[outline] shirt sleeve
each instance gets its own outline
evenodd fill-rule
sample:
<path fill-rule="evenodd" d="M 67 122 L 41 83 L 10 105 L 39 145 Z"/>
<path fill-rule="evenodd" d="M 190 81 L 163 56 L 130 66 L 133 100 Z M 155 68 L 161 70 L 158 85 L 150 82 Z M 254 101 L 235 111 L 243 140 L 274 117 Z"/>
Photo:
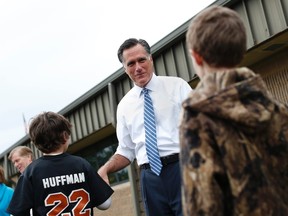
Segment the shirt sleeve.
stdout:
<path fill-rule="evenodd" d="M 30 214 L 30 209 L 32 208 L 33 202 L 32 198 L 33 196 L 33 192 L 32 187 L 27 177 L 26 177 L 22 174 L 19 179 L 16 186 L 12 199 L 7 210 L 9 213 L 15 216 L 21 215 L 22 216 L 29 216 Z"/>
<path fill-rule="evenodd" d="M 92 198 L 91 196 L 92 205 L 96 207 L 100 205 L 106 201 L 108 199 L 109 199 L 114 192 L 114 190 L 100 177 L 98 173 L 94 171 L 93 167 L 88 164 L 87 163 L 88 168 L 88 172 L 90 188 L 92 189 Z"/>
<path fill-rule="evenodd" d="M 128 129 L 124 123 L 124 121 L 122 118 L 122 109 L 121 105 L 118 105 L 117 114 L 117 123 L 116 130 L 117 138 L 119 142 L 119 144 L 115 153 L 115 154 L 119 154 L 125 157 L 131 162 L 135 159 L 135 149 L 130 147 L 133 146 L 133 142 L 132 142 L 130 133 Z"/>

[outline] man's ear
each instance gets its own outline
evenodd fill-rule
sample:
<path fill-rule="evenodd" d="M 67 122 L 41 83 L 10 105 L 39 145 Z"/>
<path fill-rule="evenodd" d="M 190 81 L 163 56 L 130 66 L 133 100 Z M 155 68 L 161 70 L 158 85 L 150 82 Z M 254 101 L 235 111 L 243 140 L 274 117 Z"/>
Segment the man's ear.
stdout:
<path fill-rule="evenodd" d="M 194 58 L 196 63 L 201 66 L 202 64 L 203 66 L 203 59 L 201 55 L 200 55 L 195 51 L 191 49 L 189 50 L 192 57 Z"/>

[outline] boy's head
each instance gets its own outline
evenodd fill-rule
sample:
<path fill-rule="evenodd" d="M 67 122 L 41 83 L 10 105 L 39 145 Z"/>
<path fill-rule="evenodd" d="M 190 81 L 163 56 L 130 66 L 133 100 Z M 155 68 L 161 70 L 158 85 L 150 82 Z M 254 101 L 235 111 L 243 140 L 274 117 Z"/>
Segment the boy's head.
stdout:
<path fill-rule="evenodd" d="M 59 114 L 52 112 L 43 112 L 32 119 L 29 128 L 29 133 L 31 141 L 38 149 L 44 153 L 50 153 L 56 151 L 62 147 L 69 139 L 71 134 L 71 128 L 72 126 L 68 120 L 63 116 Z"/>
<path fill-rule="evenodd" d="M 190 52 L 196 52 L 209 66 L 218 68 L 223 67 L 225 68 L 237 66 L 241 61 L 246 51 L 246 33 L 244 24 L 239 15 L 234 11 L 226 7 L 216 6 L 211 6 L 199 13 L 191 22 L 186 35 L 187 46 Z"/>

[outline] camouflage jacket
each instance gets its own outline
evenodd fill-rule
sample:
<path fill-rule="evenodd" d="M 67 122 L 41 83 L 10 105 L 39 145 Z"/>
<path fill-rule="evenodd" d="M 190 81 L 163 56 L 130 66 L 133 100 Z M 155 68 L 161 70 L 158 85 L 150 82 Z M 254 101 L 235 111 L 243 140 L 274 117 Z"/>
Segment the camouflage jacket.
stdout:
<path fill-rule="evenodd" d="M 183 210 L 185 216 L 260 216 L 288 216 L 288 107 L 275 100 L 268 91 L 264 82 L 259 75 L 246 68 L 239 68 L 232 71 L 212 73 L 204 76 L 195 89 L 183 104 L 183 114 L 180 127 L 180 138 L 181 150 L 180 154 L 183 184 L 182 188 Z"/>

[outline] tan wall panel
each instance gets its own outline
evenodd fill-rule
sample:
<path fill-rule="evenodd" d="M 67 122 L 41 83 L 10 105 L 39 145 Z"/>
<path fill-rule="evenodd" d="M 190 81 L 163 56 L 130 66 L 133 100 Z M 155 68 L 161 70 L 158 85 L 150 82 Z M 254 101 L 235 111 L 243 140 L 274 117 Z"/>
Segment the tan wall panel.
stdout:
<path fill-rule="evenodd" d="M 268 88 L 271 92 L 275 98 L 284 103 L 288 104 L 288 50 L 286 49 L 280 53 L 264 60 L 259 63 L 258 64 L 251 67 L 255 72 L 260 73 L 264 80 L 267 85 Z"/>
<path fill-rule="evenodd" d="M 133 216 L 134 208 L 133 210 L 133 205 L 131 205 L 132 201 L 130 186 L 130 182 L 127 182 L 113 187 L 114 193 L 112 196 L 112 203 L 111 207 L 107 210 L 103 211 L 99 210 L 96 207 L 94 210 L 94 215 L 101 216 Z"/>

